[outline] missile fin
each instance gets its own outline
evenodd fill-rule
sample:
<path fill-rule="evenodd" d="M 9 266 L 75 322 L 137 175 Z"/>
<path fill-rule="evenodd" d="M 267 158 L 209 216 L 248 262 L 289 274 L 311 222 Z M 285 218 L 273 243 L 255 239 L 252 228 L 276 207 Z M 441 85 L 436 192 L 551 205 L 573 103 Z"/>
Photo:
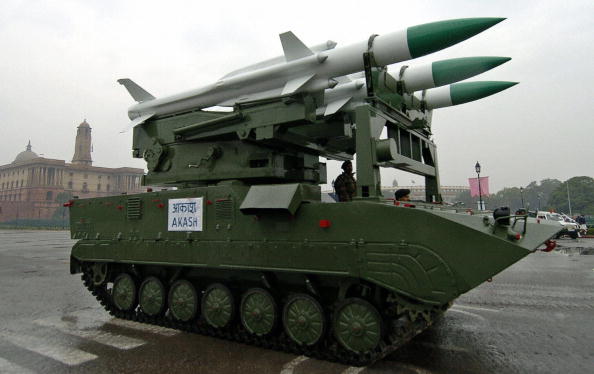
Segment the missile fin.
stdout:
<path fill-rule="evenodd" d="M 340 99 L 332 102 L 327 105 L 324 114 L 324 116 L 328 116 L 333 114 L 337 112 L 349 102 L 352 98 L 353 97 L 345 97 L 347 98 Z"/>
<path fill-rule="evenodd" d="M 283 88 L 281 95 L 286 95 L 291 94 L 297 91 L 298 90 L 308 82 L 315 76 L 315 74 L 311 74 L 311 75 L 304 76 L 296 78 L 293 79 L 288 81 Z"/>
<path fill-rule="evenodd" d="M 340 84 L 343 84 L 352 82 L 352 80 L 347 76 L 342 76 L 338 77 L 332 78 Z"/>
<path fill-rule="evenodd" d="M 290 31 L 279 34 L 282 45 L 284 52 L 285 58 L 287 62 L 299 59 L 305 57 L 310 56 L 314 54 L 312 50 L 310 49 L 299 39 Z"/>
<path fill-rule="evenodd" d="M 120 132 L 120 133 L 124 133 L 128 131 L 135 126 L 143 123 L 155 115 L 155 113 L 148 113 L 137 117 L 131 121 L 125 129 Z"/>
<path fill-rule="evenodd" d="M 155 97 L 131 80 L 127 78 L 117 80 L 117 82 L 124 86 L 128 91 L 133 98 L 135 100 L 140 103 L 141 102 L 147 101 L 155 99 Z"/>
<path fill-rule="evenodd" d="M 279 56 L 253 64 L 247 66 L 233 71 L 229 73 L 222 77 L 222 79 L 228 78 L 234 76 L 245 73 L 280 64 L 286 62 L 284 54 L 283 56 Z M 335 48 L 337 44 L 336 42 L 329 40 L 326 42 L 321 44 L 315 45 L 308 47 L 312 52 L 320 52 L 330 50 Z"/>

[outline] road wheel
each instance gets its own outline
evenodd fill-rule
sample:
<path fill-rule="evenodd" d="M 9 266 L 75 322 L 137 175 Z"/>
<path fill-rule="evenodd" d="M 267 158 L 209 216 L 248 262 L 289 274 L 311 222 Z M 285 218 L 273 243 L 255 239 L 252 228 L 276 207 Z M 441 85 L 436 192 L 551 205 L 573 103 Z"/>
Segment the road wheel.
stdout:
<path fill-rule="evenodd" d="M 277 318 L 277 308 L 273 296 L 267 291 L 260 288 L 254 288 L 249 290 L 243 295 L 240 308 L 241 321 L 244 327 L 251 333 L 260 336 L 268 334 L 274 329 Z"/>
<path fill-rule="evenodd" d="M 146 315 L 153 316 L 160 315 L 163 311 L 165 307 L 167 298 L 164 285 L 157 277 L 151 276 L 145 279 L 141 285 L 139 291 L 139 303 L 142 310 Z"/>
<path fill-rule="evenodd" d="M 382 321 L 380 314 L 374 306 L 365 300 L 357 298 L 350 298 L 343 301 L 337 308 L 334 315 L 333 325 L 335 337 L 342 346 L 348 350 L 359 354 L 368 352 L 374 350 L 381 341 Z"/>
<path fill-rule="evenodd" d="M 172 285 L 168 296 L 169 304 L 169 309 L 174 318 L 182 322 L 186 322 L 192 319 L 196 316 L 198 308 L 198 296 L 195 288 L 192 283 L 187 280 L 178 280 Z"/>
<path fill-rule="evenodd" d="M 136 307 L 137 303 L 137 292 L 136 283 L 133 277 L 129 274 L 125 273 L 120 273 L 114 281 L 112 291 L 112 299 L 115 306 L 120 310 L 124 311 L 128 311 L 132 310 Z"/>
<path fill-rule="evenodd" d="M 285 331 L 293 341 L 300 345 L 306 345 L 308 346 L 316 344 L 322 336 L 325 328 L 325 321 L 324 312 L 319 302 L 311 296 L 304 294 L 298 294 L 291 297 L 285 305 L 283 309 L 283 323 Z"/>
<path fill-rule="evenodd" d="M 222 328 L 228 325 L 233 320 L 235 306 L 232 293 L 225 285 L 218 283 L 209 286 L 204 293 L 202 300 L 202 314 L 207 323 L 213 327 L 218 328 Z"/>
<path fill-rule="evenodd" d="M 106 263 L 94 263 L 91 267 L 91 276 L 92 282 L 94 286 L 100 286 L 105 283 L 107 279 L 108 269 L 108 264 Z"/>

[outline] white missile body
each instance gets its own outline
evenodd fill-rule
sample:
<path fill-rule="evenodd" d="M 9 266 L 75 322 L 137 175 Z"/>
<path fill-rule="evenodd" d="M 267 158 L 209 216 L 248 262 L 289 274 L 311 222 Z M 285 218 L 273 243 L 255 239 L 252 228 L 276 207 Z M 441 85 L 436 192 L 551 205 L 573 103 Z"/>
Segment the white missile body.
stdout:
<path fill-rule="evenodd" d="M 414 109 L 419 110 L 423 108 L 429 110 L 453 106 L 466 103 L 484 98 L 516 85 L 518 82 L 494 81 L 479 81 L 477 82 L 468 82 L 456 83 L 431 89 L 426 89 L 412 93 L 414 94 L 403 94 L 405 105 L 410 109 Z M 331 115 L 339 111 L 350 111 L 365 101 L 367 94 L 366 84 L 362 78 L 355 81 L 337 86 L 334 90 L 326 90 L 324 95 L 327 105 L 318 109 L 316 114 L 326 116 Z"/>
<path fill-rule="evenodd" d="M 138 103 L 129 108 L 128 113 L 133 125 L 140 124 L 152 117 L 158 117 L 220 105 L 231 105 L 241 102 L 293 94 L 297 92 L 305 92 L 316 91 L 335 87 L 338 83 L 334 78 L 356 73 L 364 70 L 362 55 L 366 52 L 372 52 L 374 61 L 377 66 L 384 66 L 422 56 L 450 46 L 475 35 L 503 20 L 499 18 L 472 18 L 437 22 L 421 25 L 379 36 L 374 35 L 366 40 L 344 47 L 324 50 L 316 52 L 306 46 L 292 32 L 282 33 L 280 37 L 284 52 L 284 62 L 269 61 L 238 70 L 225 76 L 216 82 L 200 88 L 161 98 L 156 98 L 129 79 L 121 79 L 117 81 L 125 86 Z"/>
<path fill-rule="evenodd" d="M 408 99 L 407 106 L 414 108 L 411 93 L 443 86 L 463 80 L 482 73 L 511 60 L 507 57 L 480 56 L 482 57 L 468 57 L 443 60 L 416 66 L 405 66 L 401 68 L 399 73 L 387 72 L 394 79 L 401 82 L 405 92 L 404 97 Z M 326 90 L 324 98 L 326 106 L 322 110 L 318 110 L 318 114 L 322 114 L 326 116 L 334 114 L 349 103 L 359 103 L 363 101 L 367 94 L 365 79 L 360 78 L 347 83 L 342 83 L 331 90 Z M 429 102 L 434 102 L 437 107 L 450 106 L 445 104 L 449 97 L 449 90 L 447 94 L 440 94 L 443 90 L 427 90 L 431 97 Z M 358 74 L 350 77 L 353 78 L 361 76 Z"/>

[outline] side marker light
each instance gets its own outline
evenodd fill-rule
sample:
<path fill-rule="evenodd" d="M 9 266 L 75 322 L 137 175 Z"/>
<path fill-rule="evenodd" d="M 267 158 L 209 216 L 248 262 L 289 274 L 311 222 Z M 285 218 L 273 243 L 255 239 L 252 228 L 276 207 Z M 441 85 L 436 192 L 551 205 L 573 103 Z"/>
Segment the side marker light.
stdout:
<path fill-rule="evenodd" d="M 322 228 L 329 228 L 331 225 L 331 221 L 329 220 L 324 219 L 319 221 L 319 227 Z"/>

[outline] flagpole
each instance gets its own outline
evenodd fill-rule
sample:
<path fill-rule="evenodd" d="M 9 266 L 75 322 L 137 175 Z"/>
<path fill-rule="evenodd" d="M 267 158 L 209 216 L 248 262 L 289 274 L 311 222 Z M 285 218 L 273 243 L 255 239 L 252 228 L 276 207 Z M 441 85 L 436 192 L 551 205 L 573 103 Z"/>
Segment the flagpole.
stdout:
<path fill-rule="evenodd" d="M 569 189 L 569 179 L 566 183 L 567 194 L 568 204 L 569 212 L 570 217 L 572 217 L 572 212 L 570 196 Z"/>

